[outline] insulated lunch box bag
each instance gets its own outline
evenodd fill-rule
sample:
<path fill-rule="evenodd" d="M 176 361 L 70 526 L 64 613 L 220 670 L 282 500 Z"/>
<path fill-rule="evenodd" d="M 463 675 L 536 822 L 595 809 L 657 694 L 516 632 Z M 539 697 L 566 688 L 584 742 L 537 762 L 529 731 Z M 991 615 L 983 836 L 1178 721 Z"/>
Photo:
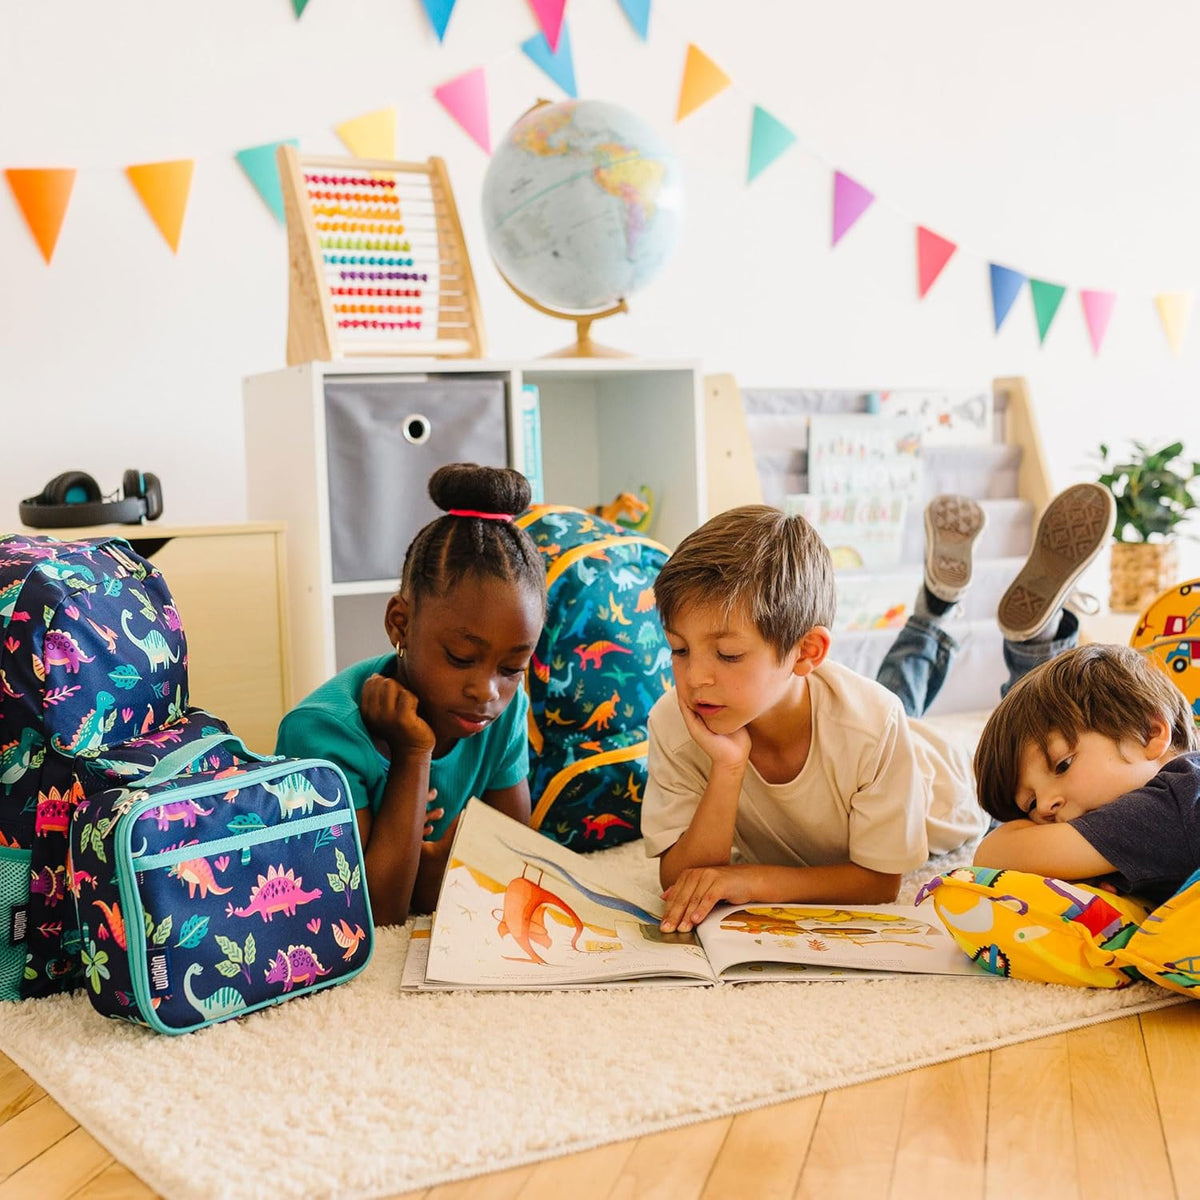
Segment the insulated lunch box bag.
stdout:
<path fill-rule="evenodd" d="M 127 1019 L 163 1033 L 183 1033 L 348 980 L 365 968 L 373 950 L 373 928 L 356 819 L 347 782 L 338 767 L 322 760 L 265 758 L 248 751 L 235 737 L 217 734 L 174 751 L 133 784 L 92 794 L 78 803 L 71 823 L 71 871 L 79 883 L 76 890 L 84 986 L 94 1006 L 105 1015 Z M 220 770 L 181 773 L 208 751 L 231 746 L 240 763 Z"/>

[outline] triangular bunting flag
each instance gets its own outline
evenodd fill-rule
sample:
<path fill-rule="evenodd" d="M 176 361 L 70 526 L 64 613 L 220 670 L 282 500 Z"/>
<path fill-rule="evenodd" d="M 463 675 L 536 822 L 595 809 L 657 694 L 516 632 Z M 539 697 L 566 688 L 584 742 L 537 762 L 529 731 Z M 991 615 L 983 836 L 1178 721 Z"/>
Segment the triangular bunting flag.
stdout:
<path fill-rule="evenodd" d="M 394 159 L 396 151 L 396 109 L 388 106 L 345 121 L 335 126 L 335 132 L 354 156 L 362 158 Z"/>
<path fill-rule="evenodd" d="M 236 159 L 265 203 L 280 223 L 285 222 L 285 213 L 276 157 L 276 151 L 280 145 L 298 146 L 298 139 L 291 138 L 245 149 L 236 153 Z"/>
<path fill-rule="evenodd" d="M 747 183 L 751 181 L 796 141 L 795 135 L 784 125 L 760 106 L 756 105 L 753 112 Z"/>
<path fill-rule="evenodd" d="M 693 44 L 688 44 L 684 72 L 678 100 L 676 120 L 678 122 L 714 97 L 730 85 L 731 80 L 721 68 Z"/>
<path fill-rule="evenodd" d="M 839 171 L 834 172 L 833 246 L 836 246 L 845 233 L 853 226 L 874 201 L 874 194 L 851 178 Z"/>
<path fill-rule="evenodd" d="M 535 34 L 520 45 L 527 56 L 572 99 L 578 96 L 568 26 L 564 23 L 561 30 L 557 52 L 552 51 L 544 33 Z"/>
<path fill-rule="evenodd" d="M 1098 354 L 1103 343 L 1111 317 L 1117 295 L 1111 291 L 1085 290 L 1080 292 L 1085 318 L 1094 352 Z"/>
<path fill-rule="evenodd" d="M 1161 293 L 1155 297 L 1156 306 L 1168 341 L 1173 352 L 1178 355 L 1190 321 L 1194 300 L 1194 292 L 1190 291 Z"/>
<path fill-rule="evenodd" d="M 1027 278 L 1025 274 L 994 263 L 989 263 L 995 331 L 999 331 Z"/>
<path fill-rule="evenodd" d="M 13 168 L 5 171 L 9 186 L 34 239 L 46 262 L 50 263 L 67 209 L 76 173 L 74 169 Z"/>
<path fill-rule="evenodd" d="M 447 111 L 460 125 L 487 153 L 491 153 L 487 103 L 485 69 L 479 66 L 436 88 L 433 94 Z"/>
<path fill-rule="evenodd" d="M 179 160 L 130 166 L 126 168 L 126 173 L 146 209 L 174 253 L 177 252 L 182 225 L 187 205 L 194 164 L 192 159 Z"/>
<path fill-rule="evenodd" d="M 300 18 L 304 12 L 310 0 L 292 0 L 292 2 L 296 18 Z"/>
<path fill-rule="evenodd" d="M 557 53 L 566 0 L 530 0 L 531 7 L 552 53 Z"/>
<path fill-rule="evenodd" d="M 916 231 L 919 298 L 924 298 L 957 248 L 956 244 L 923 226 L 917 226 Z"/>
<path fill-rule="evenodd" d="M 619 0 L 620 5 L 634 29 L 643 41 L 648 39 L 648 25 L 650 13 L 651 0 Z"/>
<path fill-rule="evenodd" d="M 440 42 L 444 40 L 445 32 L 457 0 L 422 0 L 427 15 Z"/>
<path fill-rule="evenodd" d="M 1030 278 L 1029 283 L 1037 322 L 1040 344 L 1044 342 L 1045 338 L 1058 310 L 1066 290 L 1065 286 Z"/>

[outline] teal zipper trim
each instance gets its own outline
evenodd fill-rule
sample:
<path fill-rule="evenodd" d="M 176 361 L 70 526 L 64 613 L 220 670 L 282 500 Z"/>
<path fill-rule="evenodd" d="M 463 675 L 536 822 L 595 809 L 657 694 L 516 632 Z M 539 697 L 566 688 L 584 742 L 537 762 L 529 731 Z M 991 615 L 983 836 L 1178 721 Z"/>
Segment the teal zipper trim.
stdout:
<path fill-rule="evenodd" d="M 163 868 L 201 857 L 207 857 L 243 847 L 301 835 L 313 830 L 339 824 L 346 824 L 355 819 L 351 809 L 343 808 L 339 811 L 317 813 L 299 820 L 286 820 L 274 825 L 203 843 L 195 843 L 149 856 L 134 857 L 129 860 L 135 871 L 140 872 Z"/>
<path fill-rule="evenodd" d="M 148 1026 L 158 1032 L 173 1035 L 185 1033 L 200 1026 L 180 1027 L 168 1025 L 159 1019 L 152 1003 L 146 960 L 147 948 L 143 911 L 136 880 L 137 867 L 131 845 L 137 819 L 144 812 L 164 804 L 212 792 L 212 779 L 182 788 L 172 789 L 155 797 L 150 796 L 134 805 L 119 824 L 113 847 L 119 895 L 125 919 L 127 954 L 130 966 L 131 986 L 138 1009 Z M 316 759 L 302 759 L 268 764 L 242 775 L 229 778 L 239 780 L 238 789 L 265 778 L 282 777 L 314 767 L 331 768 L 329 761 Z M 345 795 L 349 796 L 349 789 L 343 773 L 336 766 L 332 767 L 345 789 Z M 357 824 L 351 808 L 351 826 L 357 843 Z M 130 871 L 120 871 L 119 865 L 122 860 L 130 865 Z M 191 846 L 192 857 L 198 857 L 199 844 Z M 369 899 L 366 912 L 370 917 Z"/>

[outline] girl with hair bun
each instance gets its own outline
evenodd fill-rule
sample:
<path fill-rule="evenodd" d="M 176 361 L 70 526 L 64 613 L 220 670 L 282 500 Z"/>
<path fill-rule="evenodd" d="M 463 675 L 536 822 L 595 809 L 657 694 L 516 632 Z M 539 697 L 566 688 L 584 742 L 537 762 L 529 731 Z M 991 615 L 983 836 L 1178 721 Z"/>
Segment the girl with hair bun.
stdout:
<path fill-rule="evenodd" d="M 276 753 L 329 759 L 343 769 L 352 790 L 365 857 L 370 900 L 377 925 L 403 922 L 410 911 L 430 911 L 436 900 L 458 817 L 471 795 L 526 824 L 529 820 L 526 669 L 538 641 L 546 611 L 545 565 L 531 537 L 511 520 L 531 502 L 529 483 L 512 469 L 452 463 L 436 470 L 428 482 L 429 495 L 444 514 L 419 530 L 405 554 L 399 590 L 388 600 L 383 623 L 395 652 L 352 665 L 318 688 L 284 717 L 278 735 Z"/>

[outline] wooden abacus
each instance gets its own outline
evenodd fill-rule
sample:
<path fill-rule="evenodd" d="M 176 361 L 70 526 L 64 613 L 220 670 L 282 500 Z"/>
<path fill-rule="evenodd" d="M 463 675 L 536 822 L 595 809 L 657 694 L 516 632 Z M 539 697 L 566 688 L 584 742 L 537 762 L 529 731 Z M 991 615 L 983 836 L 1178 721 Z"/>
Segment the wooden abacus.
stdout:
<path fill-rule="evenodd" d="M 482 319 L 474 279 L 444 161 L 435 157 L 424 163 L 301 155 L 291 145 L 281 145 L 277 157 L 288 231 L 289 277 L 288 365 L 358 356 L 484 357 L 485 351 Z"/>

